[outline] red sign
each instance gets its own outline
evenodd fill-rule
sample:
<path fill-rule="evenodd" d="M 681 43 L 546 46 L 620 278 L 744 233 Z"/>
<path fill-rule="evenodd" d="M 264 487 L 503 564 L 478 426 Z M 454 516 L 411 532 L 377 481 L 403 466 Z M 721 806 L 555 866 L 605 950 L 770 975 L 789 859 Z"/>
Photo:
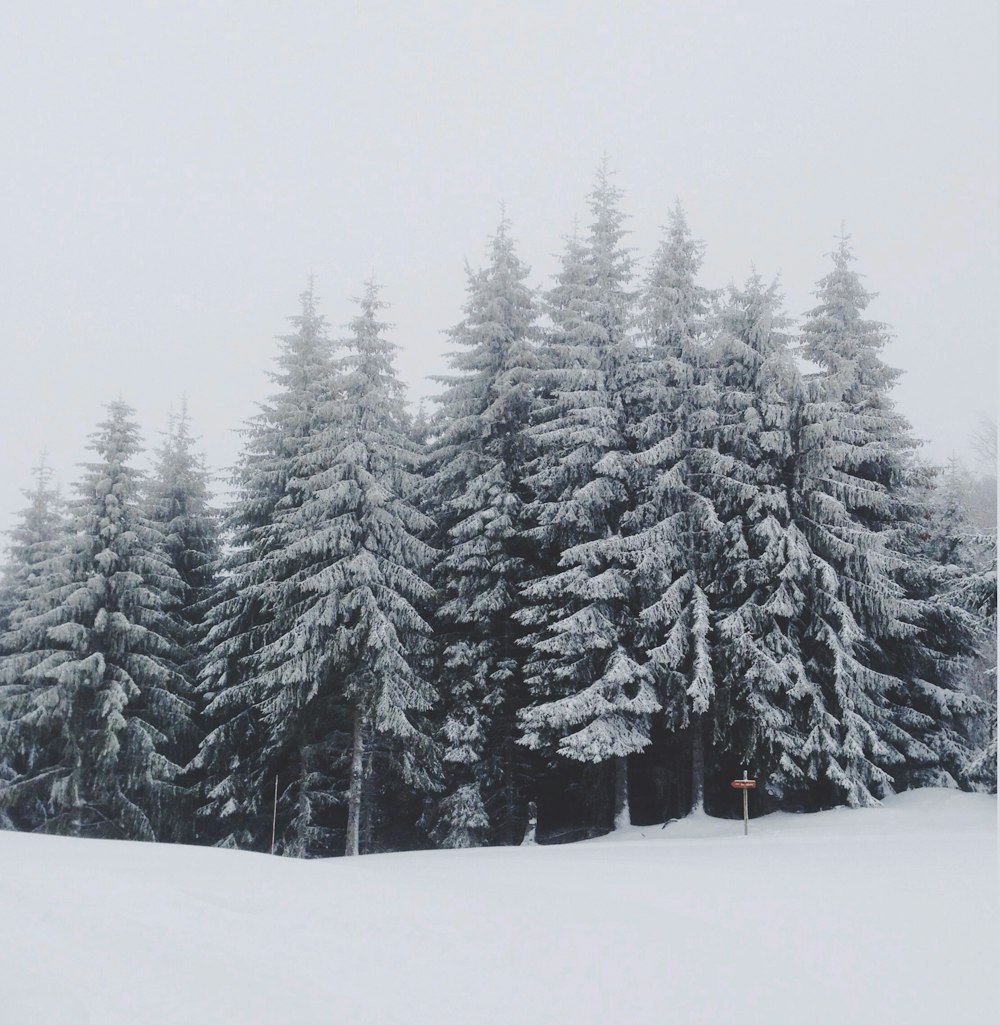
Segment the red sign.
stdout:
<path fill-rule="evenodd" d="M 756 787 L 756 780 L 740 779 L 742 780 L 735 780 L 730 783 L 731 787 L 735 789 L 752 789 Z"/>

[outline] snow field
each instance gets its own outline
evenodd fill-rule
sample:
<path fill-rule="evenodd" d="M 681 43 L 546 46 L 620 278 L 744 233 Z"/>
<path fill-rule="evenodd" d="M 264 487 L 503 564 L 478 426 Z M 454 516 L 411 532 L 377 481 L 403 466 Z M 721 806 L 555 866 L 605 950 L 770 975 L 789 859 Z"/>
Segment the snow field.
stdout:
<path fill-rule="evenodd" d="M 0 962 L 1 1025 L 253 1025 L 257 1023 L 391 1025 L 710 1023 L 839 1025 L 989 1022 L 998 1004 L 994 982 L 999 961 L 996 797 L 926 789 L 892 798 L 879 809 L 754 819 L 746 839 L 740 822 L 699 817 L 661 827 L 634 827 L 602 839 L 572 846 L 425 852 L 299 862 L 224 850 L 0 833 L 0 912 L 4 949 Z"/>

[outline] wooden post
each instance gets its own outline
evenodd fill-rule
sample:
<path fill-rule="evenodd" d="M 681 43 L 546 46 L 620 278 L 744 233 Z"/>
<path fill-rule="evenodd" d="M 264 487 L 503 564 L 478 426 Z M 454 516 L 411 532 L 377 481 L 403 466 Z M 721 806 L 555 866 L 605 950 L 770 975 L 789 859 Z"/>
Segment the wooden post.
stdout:
<path fill-rule="evenodd" d="M 276 825 L 278 794 L 278 774 L 276 774 L 275 781 L 272 826 L 272 832 L 270 852 L 273 856 L 276 840 Z"/>
<path fill-rule="evenodd" d="M 748 836 L 748 788 L 743 788 L 743 804 L 744 830 L 744 834 Z M 748 776 L 747 770 L 743 770 L 743 780 L 747 782 Z"/>

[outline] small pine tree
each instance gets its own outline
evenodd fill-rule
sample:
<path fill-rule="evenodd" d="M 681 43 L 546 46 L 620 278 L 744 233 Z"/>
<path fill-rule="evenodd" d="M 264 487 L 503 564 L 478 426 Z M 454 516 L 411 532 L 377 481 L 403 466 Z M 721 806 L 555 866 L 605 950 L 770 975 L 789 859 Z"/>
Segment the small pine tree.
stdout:
<path fill-rule="evenodd" d="M 16 526 L 9 533 L 8 559 L 0 579 L 0 655 L 16 653 L 26 640 L 20 633 L 19 625 L 42 607 L 52 591 L 65 580 L 65 550 L 67 543 L 64 503 L 53 485 L 53 473 L 44 456 L 34 471 L 35 485 L 24 492 L 27 503 Z M 44 809 L 25 789 L 13 786 L 20 778 L 31 775 L 34 765 L 49 757 L 39 749 L 37 740 L 26 745 L 21 743 L 10 708 L 24 684 L 18 677 L 0 675 L 0 828 L 32 829 L 44 820 Z"/>
<path fill-rule="evenodd" d="M 167 828 L 175 809 L 176 789 L 172 782 L 178 767 L 163 753 L 190 724 L 171 613 L 179 581 L 165 556 L 161 533 L 140 513 L 140 475 L 129 463 L 139 450 L 138 432 L 130 407 L 120 400 L 108 405 L 108 419 L 99 425 L 90 445 L 99 460 L 86 466 L 74 512 L 74 538 L 62 581 L 14 617 L 13 653 L 5 657 L 0 672 L 7 683 L 15 683 L 8 713 L 19 754 L 45 753 L 27 769 L 15 788 L 32 794 L 45 808 L 44 830 L 79 835 L 97 835 L 152 840 Z"/>

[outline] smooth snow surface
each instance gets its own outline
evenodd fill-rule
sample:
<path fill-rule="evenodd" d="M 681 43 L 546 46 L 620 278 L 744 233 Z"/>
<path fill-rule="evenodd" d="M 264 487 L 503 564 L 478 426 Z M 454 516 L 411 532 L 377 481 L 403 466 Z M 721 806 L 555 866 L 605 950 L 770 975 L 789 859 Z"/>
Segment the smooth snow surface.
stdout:
<path fill-rule="evenodd" d="M 879 809 L 757 819 L 744 839 L 741 822 L 698 817 L 668 826 L 637 828 L 574 846 L 415 853 L 303 862 L 238 852 L 0 833 L 0 1021 L 5 1025 L 251 1025 L 333 1023 L 401 1025 L 727 1023 L 783 1025 L 978 1023 L 995 1020 L 998 937 L 996 798 L 927 789 L 891 799 Z"/>

